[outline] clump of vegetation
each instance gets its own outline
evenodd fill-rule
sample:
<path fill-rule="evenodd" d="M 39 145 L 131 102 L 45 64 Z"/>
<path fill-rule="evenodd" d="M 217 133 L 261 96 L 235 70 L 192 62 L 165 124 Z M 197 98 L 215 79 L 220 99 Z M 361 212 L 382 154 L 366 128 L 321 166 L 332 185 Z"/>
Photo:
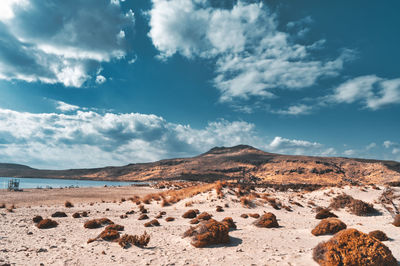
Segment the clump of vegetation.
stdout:
<path fill-rule="evenodd" d="M 58 223 L 56 221 L 49 219 L 44 219 L 42 220 L 35 225 L 40 229 L 46 229 L 53 228 L 57 227 Z"/>
<path fill-rule="evenodd" d="M 72 217 L 75 218 L 81 218 L 81 214 L 78 212 L 74 212 L 76 213 L 73 213 Z"/>
<path fill-rule="evenodd" d="M 206 212 L 203 212 L 196 217 L 200 220 L 210 220 L 212 217 L 212 215 Z"/>
<path fill-rule="evenodd" d="M 226 217 L 221 221 L 224 223 L 228 226 L 229 229 L 236 229 L 237 227 L 235 223 L 231 217 Z"/>
<path fill-rule="evenodd" d="M 191 219 L 196 217 L 197 215 L 196 211 L 192 209 L 187 211 L 181 216 L 184 218 L 186 218 Z"/>
<path fill-rule="evenodd" d="M 145 214 L 141 214 L 143 215 L 139 216 L 138 220 L 142 220 L 149 219 L 149 217 Z"/>
<path fill-rule="evenodd" d="M 107 218 L 102 218 L 98 219 L 98 221 L 102 226 L 107 225 L 114 224 L 114 222 Z"/>
<path fill-rule="evenodd" d="M 334 217 L 332 218 L 337 218 L 338 216 L 331 212 L 330 209 L 326 208 L 322 208 L 324 209 L 319 210 L 315 217 L 317 219 L 322 219 L 329 218 Z"/>
<path fill-rule="evenodd" d="M 191 227 L 190 229 L 185 232 L 184 237 L 192 237 L 191 244 L 196 247 L 199 248 L 215 244 L 224 244 L 230 242 L 229 233 L 229 228 L 227 224 L 222 222 L 218 222 L 212 219 L 207 221 L 200 224 L 195 227 Z"/>
<path fill-rule="evenodd" d="M 34 223 L 38 223 L 43 220 L 42 216 L 36 215 L 38 216 L 34 216 L 32 220 L 33 220 Z"/>
<path fill-rule="evenodd" d="M 88 213 L 85 211 L 84 211 L 81 213 L 82 217 L 88 217 Z"/>
<path fill-rule="evenodd" d="M 397 227 L 400 227 L 400 214 L 397 214 L 394 218 L 394 220 L 392 224 Z"/>
<path fill-rule="evenodd" d="M 355 229 L 347 229 L 341 231 L 326 242 L 322 242 L 315 247 L 313 251 L 313 259 L 321 265 L 366 265 L 378 265 L 393 266 L 398 265 L 397 261 L 393 256 L 389 248 L 376 239 Z"/>
<path fill-rule="evenodd" d="M 150 235 L 148 235 L 145 231 L 144 234 L 139 236 L 137 235 L 131 235 L 125 234 L 121 237 L 119 238 L 118 243 L 121 247 L 125 248 L 129 248 L 132 245 L 139 246 L 137 247 L 142 247 L 147 246 L 150 240 Z"/>
<path fill-rule="evenodd" d="M 195 219 L 190 220 L 190 224 L 197 224 L 201 221 L 197 218 L 193 218 Z"/>
<path fill-rule="evenodd" d="M 101 239 L 107 241 L 111 241 L 115 242 L 116 241 L 120 238 L 120 234 L 117 230 L 109 229 L 106 228 L 106 229 L 101 232 L 96 238 L 90 239 L 87 242 L 88 244 L 93 242 L 99 239 Z"/>
<path fill-rule="evenodd" d="M 164 219 L 166 220 L 164 221 L 171 222 L 175 220 L 175 218 L 173 217 L 168 217 Z"/>
<path fill-rule="evenodd" d="M 368 236 L 374 237 L 380 241 L 385 241 L 389 240 L 389 239 L 385 233 L 383 231 L 379 230 L 376 230 L 369 232 Z"/>
<path fill-rule="evenodd" d="M 148 213 L 148 211 L 143 205 L 139 205 L 139 208 L 140 212 L 144 214 L 144 213 Z"/>
<path fill-rule="evenodd" d="M 248 214 L 241 214 L 240 217 L 243 218 L 247 219 L 248 218 Z"/>
<path fill-rule="evenodd" d="M 326 218 L 321 221 L 311 232 L 312 234 L 316 236 L 323 235 L 334 234 L 338 232 L 347 228 L 346 224 L 344 223 L 340 220 L 336 218 Z"/>
<path fill-rule="evenodd" d="M 160 224 L 158 220 L 156 219 L 154 219 L 144 224 L 145 227 L 147 227 L 160 226 Z"/>
<path fill-rule="evenodd" d="M 105 229 L 106 230 L 113 230 L 120 231 L 124 231 L 124 226 L 117 224 L 112 224 L 108 225 Z"/>
<path fill-rule="evenodd" d="M 241 205 L 244 207 L 250 208 L 254 206 L 254 204 L 252 200 L 251 201 L 250 197 L 244 196 L 240 198 Z"/>
<path fill-rule="evenodd" d="M 67 217 L 67 214 L 64 212 L 62 212 L 58 211 L 54 213 L 50 216 L 54 218 L 55 217 L 60 217 L 58 218 Z"/>
<path fill-rule="evenodd" d="M 268 212 L 268 213 L 263 214 L 259 219 L 254 222 L 254 225 L 258 226 L 256 227 L 269 228 L 278 228 L 279 226 L 276 217 L 273 213 Z"/>
<path fill-rule="evenodd" d="M 216 206 L 216 212 L 223 212 L 224 210 L 222 206 Z"/>
<path fill-rule="evenodd" d="M 70 202 L 70 201 L 66 201 L 64 205 L 66 208 L 71 208 L 75 206 Z"/>
<path fill-rule="evenodd" d="M 250 217 L 258 219 L 260 216 L 258 213 L 252 213 L 248 214 Z"/>
<path fill-rule="evenodd" d="M 96 219 L 90 220 L 84 223 L 84 228 L 91 229 L 99 228 L 105 225 L 115 224 L 109 219 L 107 218 L 102 218 L 100 219 Z"/>
<path fill-rule="evenodd" d="M 355 199 L 349 195 L 345 194 L 342 194 L 332 199 L 330 206 L 331 208 L 336 209 L 343 208 L 347 207 L 351 213 L 352 213 L 358 216 L 364 216 L 376 214 L 380 213 L 373 207 L 373 204 L 367 203 L 361 200 Z"/>
<path fill-rule="evenodd" d="M 281 208 L 281 204 L 276 198 L 265 196 L 267 195 L 263 195 L 263 199 L 271 206 L 275 209 L 278 210 L 282 209 Z"/>

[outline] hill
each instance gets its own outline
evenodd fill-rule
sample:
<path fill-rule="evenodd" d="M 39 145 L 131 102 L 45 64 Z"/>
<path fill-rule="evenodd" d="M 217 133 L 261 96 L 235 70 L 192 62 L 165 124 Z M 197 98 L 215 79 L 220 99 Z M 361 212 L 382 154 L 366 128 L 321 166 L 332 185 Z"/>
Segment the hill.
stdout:
<path fill-rule="evenodd" d="M 170 180 L 192 180 L 207 181 L 219 179 L 243 179 L 269 183 L 278 183 L 336 184 L 340 182 L 351 183 L 375 183 L 379 184 L 389 182 L 400 181 L 400 162 L 351 158 L 331 157 L 319 157 L 275 154 L 262 151 L 247 145 L 239 145 L 232 147 L 216 147 L 205 153 L 195 157 L 168 159 L 150 163 L 131 164 L 119 167 L 109 167 L 89 169 L 49 170 L 34 169 L 26 166 L 11 164 L 0 164 L 0 176 L 19 177 L 62 178 L 104 180 L 129 181 Z"/>

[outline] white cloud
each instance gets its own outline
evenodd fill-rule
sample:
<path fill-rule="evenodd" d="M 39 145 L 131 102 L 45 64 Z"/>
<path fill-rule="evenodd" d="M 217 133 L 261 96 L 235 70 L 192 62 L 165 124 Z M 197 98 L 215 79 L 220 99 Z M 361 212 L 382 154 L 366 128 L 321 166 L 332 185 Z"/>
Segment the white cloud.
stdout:
<path fill-rule="evenodd" d="M 336 150 L 331 147 L 326 147 L 322 144 L 317 142 L 312 142 L 304 140 L 290 139 L 284 138 L 277 135 L 269 144 L 265 146 L 265 150 L 278 153 L 289 154 L 301 155 L 324 156 L 332 156 L 336 154 Z"/>
<path fill-rule="evenodd" d="M 106 78 L 105 77 L 101 75 L 97 75 L 96 78 L 96 82 L 95 80 L 96 84 L 102 84 L 106 82 Z"/>
<path fill-rule="evenodd" d="M 55 101 L 56 105 L 56 109 L 57 109 L 63 112 L 67 112 L 74 111 L 80 109 L 80 107 L 78 106 L 69 104 L 62 101 Z"/>
<path fill-rule="evenodd" d="M 370 144 L 366 146 L 366 150 L 370 150 L 376 148 L 377 144 L 374 142 L 370 143 Z"/>
<path fill-rule="evenodd" d="M 388 140 L 383 142 L 383 146 L 386 148 L 389 148 L 396 145 L 396 143 Z"/>
<path fill-rule="evenodd" d="M 230 9 L 213 8 L 207 0 L 153 0 L 153 8 L 149 11 L 151 28 L 149 35 L 154 45 L 160 52 L 160 56 L 165 59 L 177 53 L 189 58 L 198 57 L 216 59 L 214 84 L 219 90 L 221 94 L 221 101 L 231 101 L 235 99 L 247 99 L 252 96 L 275 97 L 283 89 L 299 89 L 315 85 L 319 78 L 337 75 L 342 68 L 344 62 L 349 57 L 346 53 L 334 60 L 320 61 L 312 59 L 310 51 L 315 49 L 315 44 L 303 45 L 292 43 L 289 34 L 278 30 L 277 16 L 261 3 L 250 4 L 240 1 Z"/>
<path fill-rule="evenodd" d="M 356 154 L 356 151 L 351 149 L 347 150 L 345 150 L 344 153 L 344 155 L 348 156 L 352 156 Z"/>
<path fill-rule="evenodd" d="M 272 111 L 274 113 L 285 115 L 298 115 L 309 114 L 312 109 L 312 106 L 301 104 L 297 105 L 290 106 L 287 110 L 280 109 L 282 110 Z"/>
<path fill-rule="evenodd" d="M 394 104 L 400 104 L 400 78 L 396 79 L 384 79 L 371 74 L 367 76 L 362 76 L 349 80 L 337 87 L 334 91 L 333 95 L 328 96 L 328 101 L 339 103 L 350 103 L 359 102 L 366 108 L 375 110 L 387 105 Z"/>
<path fill-rule="evenodd" d="M 58 0 L 50 2 L 36 0 L 26 1 L 6 0 L 0 2 L 0 10 L 6 10 L 5 15 L 0 16 L 0 79 L 11 80 L 23 80 L 29 82 L 41 81 L 47 83 L 61 83 L 66 86 L 73 87 L 81 87 L 99 69 L 102 62 L 108 62 L 113 59 L 122 59 L 127 53 L 129 48 L 123 38 L 126 30 L 131 30 L 134 25 L 134 14 L 130 10 L 126 15 L 122 10 L 119 4 L 111 3 L 110 0 L 90 1 L 79 0 L 74 2 Z"/>

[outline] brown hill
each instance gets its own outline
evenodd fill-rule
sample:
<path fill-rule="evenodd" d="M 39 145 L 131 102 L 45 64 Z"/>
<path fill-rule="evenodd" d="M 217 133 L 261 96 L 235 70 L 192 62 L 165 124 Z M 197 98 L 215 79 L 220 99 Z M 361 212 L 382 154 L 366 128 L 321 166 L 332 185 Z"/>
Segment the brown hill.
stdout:
<path fill-rule="evenodd" d="M 90 169 L 52 170 L 40 170 L 21 165 L 7 164 L 0 164 L 0 176 L 19 177 L 64 178 L 107 180 L 130 181 L 162 180 L 201 180 L 208 181 L 218 179 L 243 179 L 269 183 L 297 183 L 320 184 L 335 184 L 340 182 L 351 183 L 382 183 L 400 181 L 400 162 L 332 157 L 320 157 L 285 155 L 269 153 L 245 145 L 230 147 L 216 147 L 205 153 L 195 157 L 187 158 L 168 159 L 150 163 L 131 164 L 119 167 L 110 167 Z"/>

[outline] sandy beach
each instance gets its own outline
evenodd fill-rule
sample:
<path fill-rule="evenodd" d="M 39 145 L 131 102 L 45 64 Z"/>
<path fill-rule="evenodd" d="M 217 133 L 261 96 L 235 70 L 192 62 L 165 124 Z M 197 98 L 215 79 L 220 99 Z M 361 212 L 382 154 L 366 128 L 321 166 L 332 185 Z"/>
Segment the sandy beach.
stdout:
<path fill-rule="evenodd" d="M 170 206 L 163 207 L 156 201 L 144 205 L 148 210 L 150 220 L 163 210 L 167 214 L 158 219 L 160 226 L 145 228 L 143 224 L 149 220 L 137 220 L 140 215 L 138 206 L 129 200 L 121 202 L 121 198 L 126 198 L 136 195 L 140 196 L 158 190 L 146 187 L 119 187 L 117 188 L 94 188 L 39 190 L 33 189 L 22 192 L 0 192 L 1 202 L 17 205 L 13 212 L 9 212 L 5 209 L 0 209 L 0 265 L 191 265 L 319 265 L 312 259 L 312 250 L 318 243 L 330 239 L 332 235 L 318 236 L 311 235 L 311 231 L 320 221 L 315 218 L 314 205 L 327 207 L 332 198 L 344 192 L 353 197 L 373 204 L 376 209 L 380 211 L 382 215 L 370 216 L 357 216 L 344 209 L 332 211 L 350 228 L 354 228 L 366 233 L 375 230 L 383 230 L 391 240 L 382 242 L 389 248 L 396 259 L 400 261 L 400 228 L 392 225 L 393 217 L 382 205 L 376 203 L 383 190 L 377 190 L 370 187 L 363 188 L 359 187 L 329 188 L 308 192 L 277 192 L 271 189 L 257 189 L 258 193 L 267 193 L 292 209 L 290 212 L 284 209 L 277 210 L 260 200 L 255 199 L 253 208 L 244 207 L 230 189 L 223 189 L 224 197 L 218 198 L 215 189 L 180 201 Z M 189 219 L 182 218 L 182 214 L 189 209 L 197 209 L 201 212 L 205 211 L 213 215 L 213 219 L 220 221 L 226 217 L 232 217 L 238 228 L 230 232 L 230 243 L 210 246 L 205 248 L 196 248 L 190 244 L 190 238 L 182 238 L 183 233 L 190 227 Z M 145 231 L 152 237 L 147 247 L 141 248 L 134 246 L 124 250 L 116 242 L 98 241 L 87 244 L 88 239 L 96 237 L 104 228 L 87 229 L 82 226 L 88 219 L 108 217 L 115 223 L 125 226 L 124 232 L 130 234 L 141 234 Z M 271 212 L 276 214 L 280 228 L 259 228 L 253 225 L 254 218 L 240 218 L 243 213 L 262 213 Z M 49 218 L 55 211 L 64 211 L 68 217 L 62 218 L 54 218 L 59 224 L 56 228 L 46 229 L 38 229 L 32 220 L 35 215 L 40 215 L 44 218 Z M 88 217 L 73 219 L 72 213 L 88 211 Z M 71 208 L 63 207 L 66 199 L 75 205 Z M 135 211 L 122 220 L 120 216 L 131 210 Z M 216 205 L 223 206 L 224 212 L 216 212 Z M 174 221 L 166 222 L 165 217 L 175 217 Z M 396 194 L 400 193 L 400 188 L 393 188 Z"/>

